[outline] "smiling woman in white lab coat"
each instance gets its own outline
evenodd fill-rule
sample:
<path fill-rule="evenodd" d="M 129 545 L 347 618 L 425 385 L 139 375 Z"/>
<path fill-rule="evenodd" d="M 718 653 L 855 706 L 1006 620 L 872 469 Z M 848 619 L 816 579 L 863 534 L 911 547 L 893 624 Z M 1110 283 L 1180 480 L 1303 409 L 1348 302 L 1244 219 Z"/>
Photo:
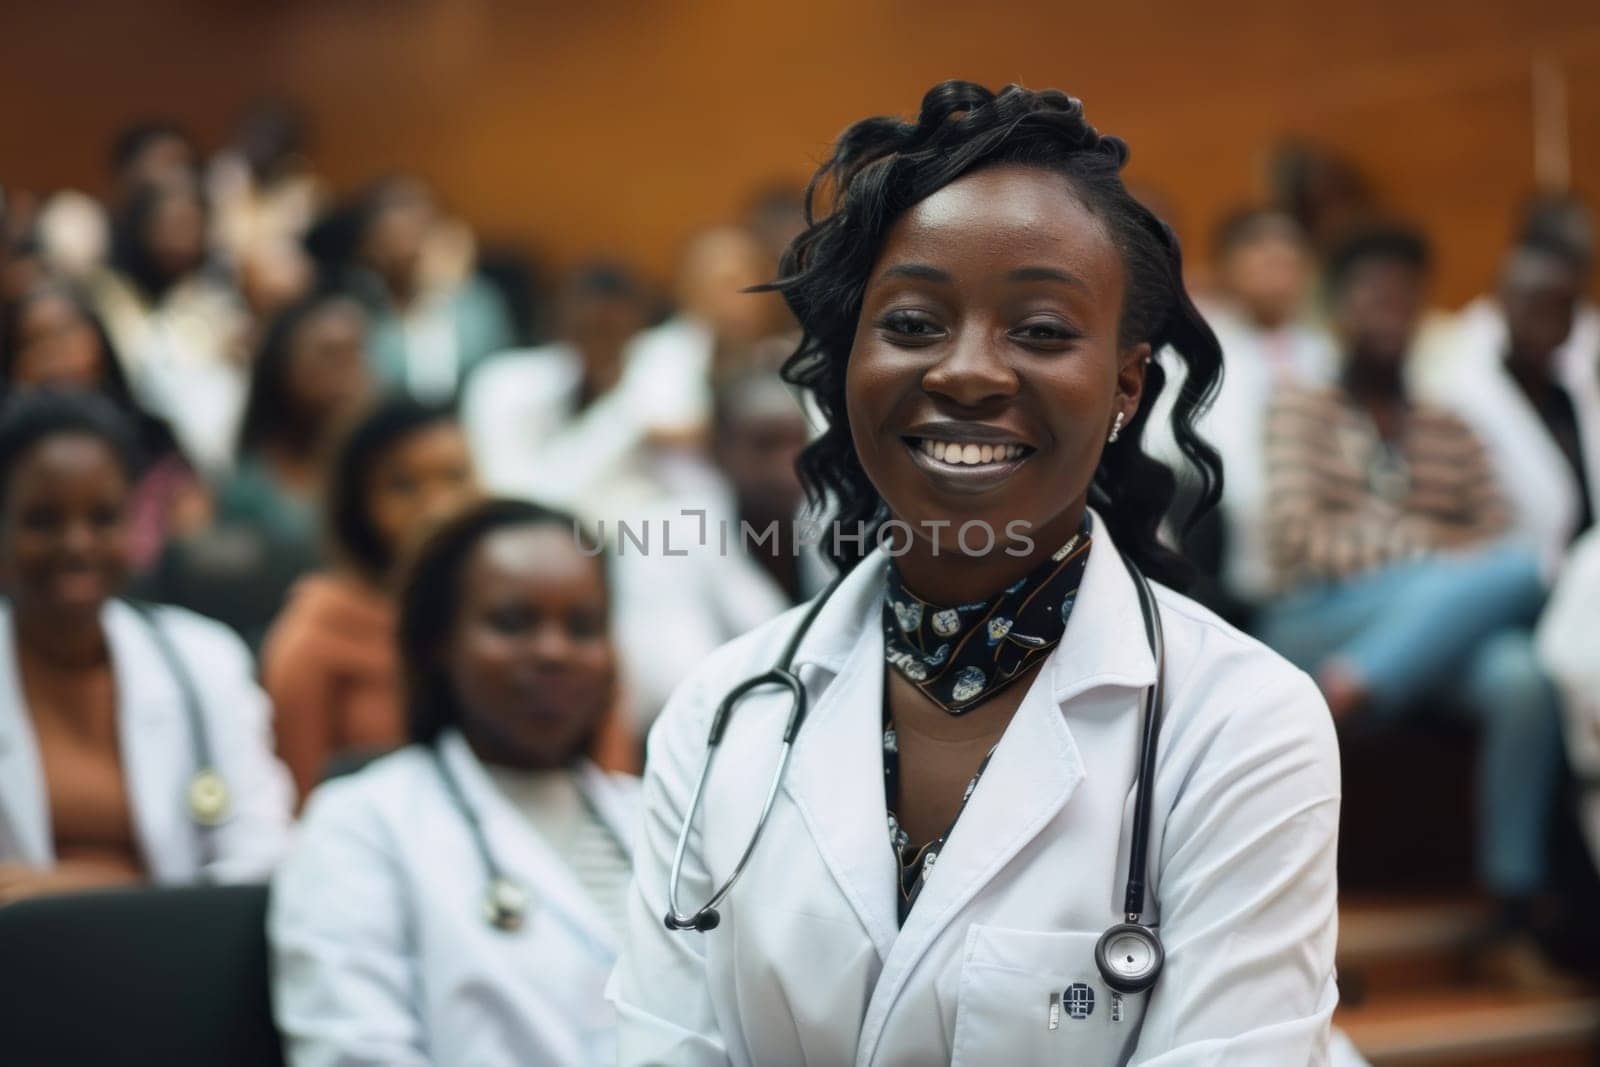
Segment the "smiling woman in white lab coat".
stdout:
<path fill-rule="evenodd" d="M 272 755 L 269 708 L 243 644 L 223 626 L 178 609 L 140 607 L 115 599 L 130 568 L 130 438 L 118 412 L 96 394 L 35 392 L 13 398 L 0 416 L 0 583 L 8 597 L 0 603 L 0 902 L 40 893 L 144 882 L 172 883 L 264 879 L 287 844 L 291 799 L 287 773 Z"/>
<path fill-rule="evenodd" d="M 1128 195 L 1119 177 L 1125 146 L 1096 132 L 1065 94 L 949 82 L 929 91 L 917 123 L 872 118 L 846 131 L 813 187 L 834 189 L 832 210 L 795 241 L 777 283 L 806 332 L 787 375 L 811 389 L 831 425 L 801 460 L 811 486 L 838 501 L 842 536 L 830 546 L 847 573 L 806 628 L 799 608 L 719 650 L 679 688 L 651 735 L 628 943 L 612 983 L 623 1063 L 854 1064 L 1003 1063 L 1296 1065 L 1326 1062 L 1335 1001 L 1336 845 L 1341 783 L 1327 708 L 1307 677 L 1165 585 L 1156 585 L 1150 619 L 1164 631 L 1164 660 L 1129 563 L 1166 585 L 1184 569 L 1154 538 L 1173 480 L 1139 445 L 1162 378 L 1150 351 L 1168 345 L 1187 366 L 1188 388 L 1173 407 L 1173 437 L 1215 492 L 1216 455 L 1194 435 L 1194 418 L 1221 370 L 1218 345 L 1185 294 L 1172 232 Z M 714 919 L 701 906 L 737 872 L 776 773 L 792 699 L 776 684 L 755 688 L 732 711 L 698 805 L 693 802 L 715 711 L 734 686 L 774 668 L 803 628 L 790 661 L 810 703 L 767 821 Z M 1138 788 L 1144 695 L 1165 681 L 1148 790 Z M 1148 882 L 1129 879 L 1139 793 L 1149 802 Z M 1125 980 L 1158 960 L 1157 937 L 1166 959 L 1146 992 Z M 1120 952 L 1098 953 L 1102 933 L 1120 925 Z"/>
<path fill-rule="evenodd" d="M 499 501 L 477 506 L 437 532 L 416 560 L 400 602 L 399 643 L 405 673 L 411 746 L 313 792 L 296 847 L 275 878 L 269 919 L 275 1012 L 292 1064 L 600 1064 L 615 1059 L 615 1017 L 602 992 L 618 946 L 637 808 L 635 780 L 605 773 L 584 758 L 613 699 L 616 678 L 603 562 L 579 549 L 572 518 L 530 503 Z"/>

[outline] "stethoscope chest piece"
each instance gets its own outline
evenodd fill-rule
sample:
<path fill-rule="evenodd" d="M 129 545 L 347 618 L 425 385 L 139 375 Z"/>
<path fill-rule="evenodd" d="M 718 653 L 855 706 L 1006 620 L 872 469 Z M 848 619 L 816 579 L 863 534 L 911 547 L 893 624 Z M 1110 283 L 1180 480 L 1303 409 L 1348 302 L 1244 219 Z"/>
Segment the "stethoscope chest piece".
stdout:
<path fill-rule="evenodd" d="M 1164 951 L 1154 930 L 1140 923 L 1126 922 L 1111 927 L 1100 937 L 1095 950 L 1096 962 L 1105 983 L 1116 992 L 1130 994 L 1144 992 L 1155 984 L 1164 962 Z"/>
<path fill-rule="evenodd" d="M 484 899 L 484 914 L 489 923 L 497 929 L 507 932 L 515 932 L 523 928 L 528 908 L 528 895 L 520 885 L 503 876 L 495 876 L 486 888 Z"/>
<path fill-rule="evenodd" d="M 211 767 L 203 767 L 194 774 L 190 781 L 188 789 L 188 804 L 191 815 L 195 822 L 203 826 L 217 826 L 227 819 L 231 811 L 231 798 L 230 791 L 223 777 Z"/>

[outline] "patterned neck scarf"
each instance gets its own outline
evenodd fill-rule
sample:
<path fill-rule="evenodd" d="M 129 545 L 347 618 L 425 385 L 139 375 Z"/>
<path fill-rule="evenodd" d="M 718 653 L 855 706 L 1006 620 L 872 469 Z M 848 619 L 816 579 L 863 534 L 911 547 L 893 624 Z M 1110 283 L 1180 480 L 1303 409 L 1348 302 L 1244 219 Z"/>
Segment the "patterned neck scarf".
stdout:
<path fill-rule="evenodd" d="M 963 714 L 995 695 L 1050 652 L 1061 639 L 1085 569 L 1090 547 L 1088 515 L 1078 533 L 1034 570 L 988 600 L 944 608 L 923 601 L 908 590 L 892 560 L 889 568 L 882 613 L 886 659 L 889 665 L 952 716 Z"/>

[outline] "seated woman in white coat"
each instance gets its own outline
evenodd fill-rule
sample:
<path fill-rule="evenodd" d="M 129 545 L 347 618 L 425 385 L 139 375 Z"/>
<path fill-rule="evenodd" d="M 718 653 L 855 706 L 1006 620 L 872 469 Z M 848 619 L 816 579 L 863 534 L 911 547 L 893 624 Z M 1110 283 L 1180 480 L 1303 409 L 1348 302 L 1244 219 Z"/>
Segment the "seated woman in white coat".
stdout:
<path fill-rule="evenodd" d="M 613 699 L 616 673 L 603 560 L 580 543 L 572 518 L 527 502 L 492 501 L 475 507 L 438 531 L 417 558 L 402 596 L 399 635 L 412 744 L 349 777 L 328 782 L 313 792 L 296 845 L 275 879 L 269 918 L 275 1012 L 291 1064 L 601 1064 L 615 1060 L 615 1016 L 602 991 L 619 945 L 638 795 L 634 779 L 605 773 L 584 758 Z"/>
<path fill-rule="evenodd" d="M 0 415 L 0 673 L 0 903 L 33 894 L 148 882 L 183 883 L 264 879 L 287 844 L 292 798 L 287 773 L 272 755 L 269 702 L 253 680 L 253 666 L 243 643 L 223 626 L 176 608 L 140 606 L 117 599 L 132 561 L 130 502 L 137 461 L 128 426 L 111 403 L 91 393 L 36 391 L 14 398 Z"/>
<path fill-rule="evenodd" d="M 1164 379 L 1150 352 L 1168 345 L 1187 366 L 1188 388 L 1172 408 L 1173 436 L 1216 498 L 1218 462 L 1193 425 L 1220 372 L 1221 349 L 1186 294 L 1173 233 L 1124 189 L 1125 143 L 1096 132 L 1066 94 L 948 82 L 929 91 L 916 122 L 871 118 L 846 130 L 811 188 L 833 190 L 831 209 L 791 245 L 777 283 L 805 332 L 785 374 L 811 391 L 830 425 L 800 460 L 811 490 L 836 500 L 840 529 L 827 544 L 844 576 L 819 598 L 719 649 L 677 690 L 651 734 L 627 945 L 612 981 L 625 1064 L 1324 1064 L 1329 1054 L 1334 975 L 1339 766 L 1330 715 L 1309 677 L 1170 588 L 1185 569 L 1155 538 L 1174 475 L 1143 452 L 1140 438 Z M 765 674 L 730 707 L 729 692 Z"/>

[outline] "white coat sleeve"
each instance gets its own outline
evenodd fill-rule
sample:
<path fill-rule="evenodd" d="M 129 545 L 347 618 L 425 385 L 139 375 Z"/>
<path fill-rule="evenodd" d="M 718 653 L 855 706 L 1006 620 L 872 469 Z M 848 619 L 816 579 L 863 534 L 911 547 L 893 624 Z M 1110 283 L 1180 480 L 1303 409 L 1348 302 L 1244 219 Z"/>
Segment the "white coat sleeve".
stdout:
<path fill-rule="evenodd" d="M 200 689 L 214 758 L 230 792 L 231 816 L 214 831 L 212 855 L 201 873 L 206 881 L 221 883 L 266 881 L 288 848 L 293 816 L 294 794 L 289 774 L 274 752 L 271 701 L 256 680 L 252 657 L 244 644 L 232 632 L 208 621 L 195 629 L 184 655 L 191 656 Z"/>
<path fill-rule="evenodd" d="M 642 796 L 642 820 L 634 856 L 634 880 L 629 894 L 626 944 L 606 991 L 618 1014 L 620 1064 L 710 1065 L 730 1062 L 707 984 L 706 934 L 666 930 L 663 919 L 667 911 L 667 884 L 678 833 L 704 756 L 711 709 L 705 699 L 704 670 L 680 686 L 650 733 Z M 678 901 L 685 910 L 701 905 L 710 897 L 711 887 L 699 859 L 698 838 L 691 837 Z"/>
<path fill-rule="evenodd" d="M 1600 529 L 1584 535 L 1572 548 L 1536 630 L 1536 647 L 1540 660 L 1562 692 L 1565 718 L 1565 741 L 1574 769 L 1586 777 L 1600 773 Z"/>
<path fill-rule="evenodd" d="M 1166 962 L 1147 1009 L 1133 1063 L 1150 1067 L 1273 1067 L 1327 1064 L 1331 1017 L 1338 998 L 1334 975 L 1337 922 L 1336 856 L 1341 790 L 1337 743 L 1325 703 L 1307 675 L 1268 661 L 1269 679 L 1256 693 L 1240 693 L 1209 729 L 1185 731 L 1172 742 L 1187 774 L 1164 821 L 1157 889 Z M 1206 697 L 1209 704 L 1229 704 L 1228 692 Z"/>
<path fill-rule="evenodd" d="M 274 1014 L 291 1067 L 420 1067 L 428 1062 L 423 1025 L 417 1008 L 420 985 L 401 875 L 393 848 L 372 805 L 355 790 L 359 780 L 335 781 L 313 793 L 292 852 L 273 878 L 268 921 Z"/>
<path fill-rule="evenodd" d="M 1574 545 L 1557 581 L 1538 628 L 1537 647 L 1540 659 L 1563 689 L 1575 694 L 1600 690 L 1600 528 L 1585 535 Z"/>

